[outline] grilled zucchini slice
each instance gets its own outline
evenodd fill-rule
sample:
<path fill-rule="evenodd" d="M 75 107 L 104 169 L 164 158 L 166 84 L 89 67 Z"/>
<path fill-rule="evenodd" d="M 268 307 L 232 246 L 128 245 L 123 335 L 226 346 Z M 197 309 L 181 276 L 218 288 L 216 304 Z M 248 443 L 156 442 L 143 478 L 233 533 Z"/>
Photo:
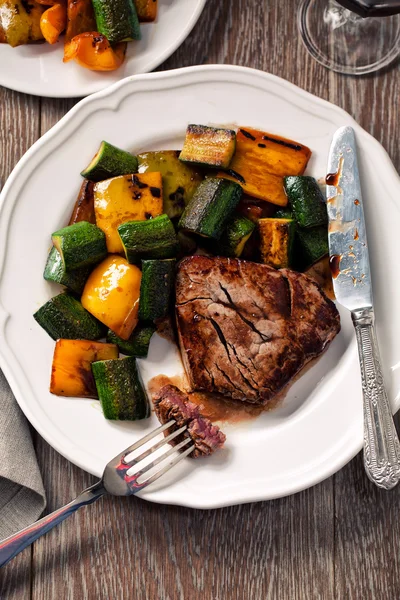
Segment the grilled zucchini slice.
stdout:
<path fill-rule="evenodd" d="M 326 204 L 322 193 L 317 182 L 314 178 L 307 176 L 290 176 L 284 178 L 284 186 L 293 214 L 294 218 L 299 226 L 303 228 L 314 227 L 328 224 Z"/>
<path fill-rule="evenodd" d="M 133 264 L 139 264 L 142 259 L 156 259 L 171 258 L 176 256 L 178 249 L 178 245 L 177 238 L 173 224 L 167 215 L 163 214 L 153 219 L 146 221 L 131 221 L 123 224 L 118 227 L 118 231 L 120 238 L 127 260 Z"/>
<path fill-rule="evenodd" d="M 167 316 L 172 303 L 175 275 L 175 259 L 169 259 L 165 260 L 142 260 L 142 277 L 140 293 L 139 314 L 139 319 L 143 321 L 153 321 Z"/>
<path fill-rule="evenodd" d="M 91 266 L 81 268 L 66 272 L 61 256 L 55 247 L 53 247 L 50 252 L 47 260 L 43 276 L 45 280 L 63 285 L 72 292 L 80 296 L 91 270 Z"/>
<path fill-rule="evenodd" d="M 133 174 L 137 172 L 138 165 L 138 161 L 137 157 L 125 151 L 120 149 L 103 140 L 98 151 L 90 163 L 81 173 L 84 178 L 96 182 L 122 175 L 129 174 Z"/>
<path fill-rule="evenodd" d="M 107 336 L 107 341 L 117 345 L 121 353 L 129 356 L 133 356 L 141 358 L 147 358 L 149 347 L 151 339 L 156 329 L 155 325 L 151 323 L 139 323 L 134 330 L 128 340 L 124 340 L 118 336 L 111 330 L 108 331 Z"/>
<path fill-rule="evenodd" d="M 236 132 L 228 129 L 220 129 L 199 125 L 190 124 L 187 129 L 184 145 L 179 157 L 181 161 L 191 164 L 213 168 L 220 168 L 224 169 L 228 168 L 234 154 L 236 146 Z"/>

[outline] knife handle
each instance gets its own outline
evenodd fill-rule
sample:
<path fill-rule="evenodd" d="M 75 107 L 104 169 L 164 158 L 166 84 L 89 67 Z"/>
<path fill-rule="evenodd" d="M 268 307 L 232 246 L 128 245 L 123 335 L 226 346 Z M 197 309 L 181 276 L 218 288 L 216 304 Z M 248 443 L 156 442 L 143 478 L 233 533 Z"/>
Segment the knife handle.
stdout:
<path fill-rule="evenodd" d="M 400 480 L 400 444 L 393 419 L 390 405 L 384 383 L 378 345 L 374 325 L 374 314 L 373 309 L 369 308 L 351 312 L 357 338 L 362 381 L 364 408 L 364 464 L 367 475 L 378 487 L 388 490 L 396 486 Z"/>

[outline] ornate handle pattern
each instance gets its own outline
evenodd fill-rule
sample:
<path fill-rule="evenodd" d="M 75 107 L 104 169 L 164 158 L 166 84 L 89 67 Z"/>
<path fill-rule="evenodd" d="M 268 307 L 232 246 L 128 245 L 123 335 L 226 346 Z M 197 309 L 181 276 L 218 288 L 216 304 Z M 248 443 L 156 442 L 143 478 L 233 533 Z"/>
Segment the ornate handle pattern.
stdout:
<path fill-rule="evenodd" d="M 379 487 L 388 490 L 396 486 L 400 480 L 400 445 L 393 419 L 390 405 L 384 384 L 378 345 L 374 325 L 374 316 L 373 309 L 364 309 L 357 311 L 353 311 L 352 316 L 357 338 L 361 371 L 364 406 L 364 464 L 368 477 Z"/>

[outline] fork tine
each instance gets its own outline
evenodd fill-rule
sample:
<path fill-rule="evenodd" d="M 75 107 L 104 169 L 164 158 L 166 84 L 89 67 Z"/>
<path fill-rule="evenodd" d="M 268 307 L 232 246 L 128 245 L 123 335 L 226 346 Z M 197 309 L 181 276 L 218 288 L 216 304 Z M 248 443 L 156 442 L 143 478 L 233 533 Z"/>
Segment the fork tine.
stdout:
<path fill-rule="evenodd" d="M 167 429 L 176 422 L 172 420 L 167 423 L 157 428 L 136 442 L 126 449 L 122 454 L 122 459 L 124 459 L 127 455 L 131 453 Z"/>
<path fill-rule="evenodd" d="M 184 432 L 187 428 L 186 425 L 176 430 L 145 451 L 141 454 L 130 461 L 123 460 L 126 464 L 132 466 L 136 464 L 175 438 Z"/>
<path fill-rule="evenodd" d="M 135 475 L 138 479 L 140 477 L 160 463 L 167 459 L 170 455 L 178 451 L 189 443 L 191 442 L 191 438 L 187 437 L 181 442 L 175 446 L 169 449 L 169 450 L 158 457 L 151 463 L 147 465 L 137 472 L 136 471 Z"/>
<path fill-rule="evenodd" d="M 176 457 L 164 467 L 148 479 L 143 482 L 138 482 L 140 489 L 142 489 L 155 481 L 160 477 L 166 473 L 173 467 L 186 457 L 192 452 L 195 447 L 193 443 L 188 449 L 181 453 L 178 453 Z"/>

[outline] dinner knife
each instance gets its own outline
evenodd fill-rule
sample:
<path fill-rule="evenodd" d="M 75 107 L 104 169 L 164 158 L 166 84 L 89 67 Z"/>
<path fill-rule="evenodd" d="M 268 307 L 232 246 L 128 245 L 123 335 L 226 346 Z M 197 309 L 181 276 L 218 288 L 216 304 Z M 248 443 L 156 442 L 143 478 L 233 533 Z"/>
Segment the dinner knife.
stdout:
<path fill-rule="evenodd" d="M 387 490 L 396 486 L 400 480 L 400 445 L 384 383 L 378 346 L 374 325 L 374 313 L 370 266 L 362 197 L 358 166 L 355 134 L 352 127 L 346 126 L 337 130 L 334 135 L 329 155 L 326 193 L 329 224 L 328 234 L 330 259 L 334 290 L 338 302 L 350 311 L 356 334 L 361 372 L 364 412 L 364 464 L 367 475 L 376 485 Z"/>

